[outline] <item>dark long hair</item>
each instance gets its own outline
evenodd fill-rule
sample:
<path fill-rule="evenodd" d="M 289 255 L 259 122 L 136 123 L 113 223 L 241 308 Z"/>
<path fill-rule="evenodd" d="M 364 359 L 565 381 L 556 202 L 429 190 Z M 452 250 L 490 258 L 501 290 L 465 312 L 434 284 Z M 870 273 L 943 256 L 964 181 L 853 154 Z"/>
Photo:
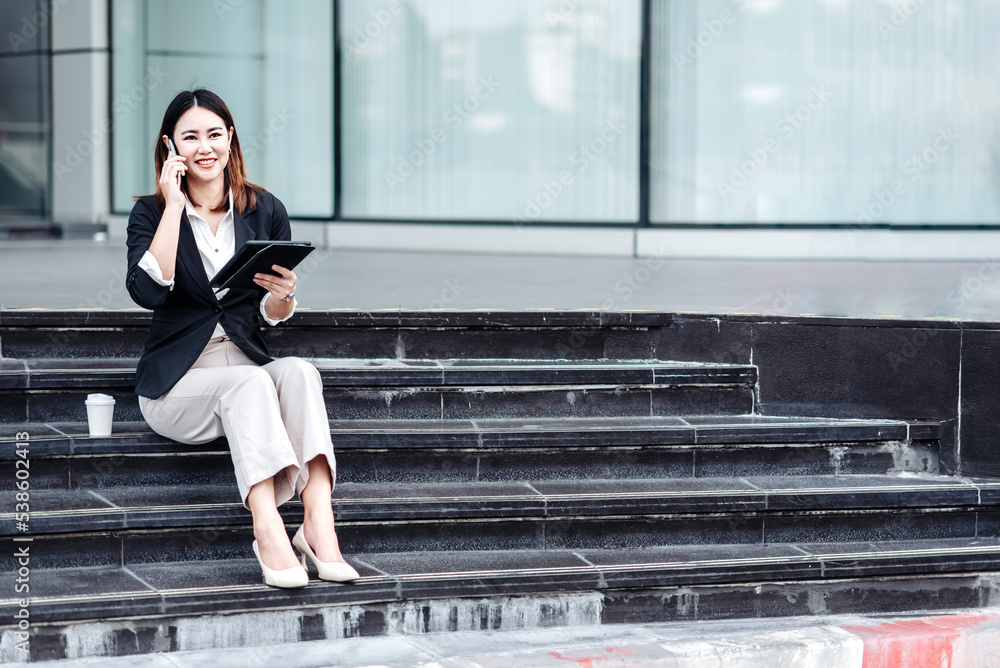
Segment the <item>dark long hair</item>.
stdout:
<path fill-rule="evenodd" d="M 191 107 L 202 107 L 218 115 L 224 122 L 226 129 L 233 128 L 229 159 L 224 174 L 225 179 L 222 200 L 214 205 L 211 210 L 215 212 L 226 212 L 229 206 L 228 193 L 232 191 L 234 209 L 241 214 L 256 203 L 255 189 L 265 189 L 247 181 L 246 168 L 232 114 L 223 100 L 216 94 L 204 88 L 200 88 L 190 91 L 183 91 L 177 94 L 165 111 L 161 127 L 156 139 L 154 150 L 155 175 L 159 175 L 168 156 L 168 150 L 162 139 L 164 135 L 173 138 L 177 123 L 182 115 Z M 161 210 L 165 208 L 165 197 L 158 180 L 155 196 Z M 182 178 L 181 188 L 190 199 L 186 178 Z"/>

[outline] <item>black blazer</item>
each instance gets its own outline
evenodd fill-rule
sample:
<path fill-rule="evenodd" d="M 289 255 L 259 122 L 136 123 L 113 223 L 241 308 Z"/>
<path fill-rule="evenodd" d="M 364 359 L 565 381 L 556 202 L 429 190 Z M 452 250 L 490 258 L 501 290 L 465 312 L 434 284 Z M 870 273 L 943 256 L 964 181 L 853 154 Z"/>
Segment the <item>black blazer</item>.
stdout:
<path fill-rule="evenodd" d="M 150 245 L 163 212 L 152 195 L 137 200 L 130 215 L 127 231 L 128 260 L 127 287 L 132 299 L 140 306 L 153 310 L 152 322 L 137 369 L 135 389 L 138 395 L 155 399 L 168 392 L 196 361 L 219 322 L 233 342 L 252 360 L 263 365 L 272 361 L 259 330 L 263 324 L 259 314 L 260 291 L 254 290 L 230 290 L 221 301 L 215 297 L 202 263 L 186 213 L 182 213 L 173 290 L 156 283 L 138 264 Z M 248 239 L 271 240 L 290 240 L 290 225 L 286 210 L 278 199 L 266 191 L 256 190 L 256 205 L 241 214 L 234 210 L 235 244 L 237 251 Z"/>

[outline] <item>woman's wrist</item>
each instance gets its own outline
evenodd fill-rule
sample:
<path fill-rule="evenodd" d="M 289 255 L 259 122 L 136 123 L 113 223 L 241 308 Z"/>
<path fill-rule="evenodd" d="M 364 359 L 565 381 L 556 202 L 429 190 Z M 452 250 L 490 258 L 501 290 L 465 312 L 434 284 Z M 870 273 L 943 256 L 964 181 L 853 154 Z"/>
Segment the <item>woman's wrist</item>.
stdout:
<path fill-rule="evenodd" d="M 289 316 L 294 311 L 294 299 L 286 302 L 278 298 L 272 293 L 268 293 L 268 297 L 264 303 L 264 310 L 267 316 L 273 320 L 281 320 Z"/>
<path fill-rule="evenodd" d="M 179 213 L 183 212 L 185 208 L 185 202 L 182 198 L 182 200 L 172 201 L 167 201 L 165 204 L 165 208 L 167 211 Z"/>

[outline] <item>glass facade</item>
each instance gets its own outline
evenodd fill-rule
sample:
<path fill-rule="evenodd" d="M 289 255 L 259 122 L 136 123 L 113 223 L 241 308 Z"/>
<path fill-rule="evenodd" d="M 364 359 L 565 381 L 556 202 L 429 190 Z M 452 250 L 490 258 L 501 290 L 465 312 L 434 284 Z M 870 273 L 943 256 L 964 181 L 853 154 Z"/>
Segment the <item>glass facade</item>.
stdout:
<path fill-rule="evenodd" d="M 641 3 L 635 0 L 350 0 L 340 3 L 340 37 L 342 45 L 343 211 L 344 218 L 415 218 L 512 221 L 518 223 L 559 220 L 634 223 L 638 215 L 639 60 L 641 41 Z"/>
<path fill-rule="evenodd" d="M 48 209 L 48 192 L 51 133 L 49 124 L 50 112 L 49 84 L 50 66 L 48 51 L 49 19 L 48 2 L 43 0 L 4 0 L 0 5 L 0 26 L 4 27 L 0 44 L 0 216 L 14 218 L 43 218 Z"/>
<path fill-rule="evenodd" d="M 684 0 L 653 0 L 652 37 L 651 220 L 664 223 L 977 224 L 1000 221 L 997 148 L 1000 89 L 994 83 L 1000 62 L 1000 3 L 990 0 Z"/>
<path fill-rule="evenodd" d="M 292 216 L 330 218 L 334 208 L 333 61 L 333 4 L 328 0 L 221 0 L 207 4 L 202 0 L 112 0 L 112 72 L 114 138 L 113 159 L 113 206 L 120 214 L 131 210 L 133 195 L 152 193 L 155 187 L 152 153 L 165 108 L 178 91 L 205 86 L 222 96 L 234 116 L 250 178 L 282 198 Z"/>
<path fill-rule="evenodd" d="M 992 81 L 1000 66 L 1000 2 L 994 0 L 367 0 L 102 0 L 110 10 L 112 156 L 112 210 L 127 214 L 134 196 L 154 190 L 151 150 L 165 106 L 177 91 L 203 85 L 216 91 L 232 106 L 251 177 L 280 196 L 294 217 L 344 221 L 431 220 L 512 224 L 705 225 L 996 225 L 1000 220 L 998 119 L 1000 90 Z M 45 216 L 51 207 L 52 171 L 50 0 L 2 0 L 0 18 L 0 216 Z"/>

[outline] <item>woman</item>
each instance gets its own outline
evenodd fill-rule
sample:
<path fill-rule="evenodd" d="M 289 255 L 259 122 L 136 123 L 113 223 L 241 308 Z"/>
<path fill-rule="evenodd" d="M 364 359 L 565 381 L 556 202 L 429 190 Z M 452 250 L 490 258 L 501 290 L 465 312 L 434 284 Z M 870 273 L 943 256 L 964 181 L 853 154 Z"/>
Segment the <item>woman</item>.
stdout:
<path fill-rule="evenodd" d="M 290 227 L 286 210 L 276 197 L 246 180 L 246 170 L 232 116 L 223 100 L 205 88 L 177 94 L 166 110 L 154 150 L 154 163 L 159 176 L 155 195 L 138 198 L 128 221 L 128 289 L 135 303 L 154 311 L 151 326 L 137 370 L 136 386 L 141 412 L 156 433 L 189 445 L 227 436 L 242 500 L 253 516 L 254 550 L 267 585 L 298 588 L 307 584 L 306 555 L 313 561 L 322 580 L 348 581 L 359 577 L 339 552 L 331 503 L 335 464 L 320 377 L 316 368 L 298 358 L 271 359 L 259 331 L 260 319 L 272 326 L 291 317 L 295 308 L 296 273 L 275 264 L 276 275 L 256 273 L 255 282 L 261 290 L 212 291 L 209 281 L 247 239 L 290 240 Z M 304 554 L 300 566 L 277 508 L 298 491 L 303 504 L 305 520 L 291 542 Z"/>

